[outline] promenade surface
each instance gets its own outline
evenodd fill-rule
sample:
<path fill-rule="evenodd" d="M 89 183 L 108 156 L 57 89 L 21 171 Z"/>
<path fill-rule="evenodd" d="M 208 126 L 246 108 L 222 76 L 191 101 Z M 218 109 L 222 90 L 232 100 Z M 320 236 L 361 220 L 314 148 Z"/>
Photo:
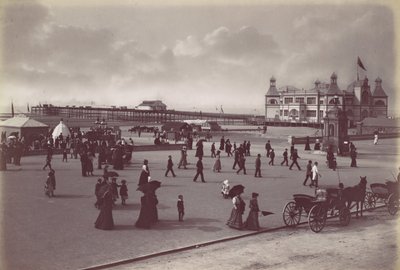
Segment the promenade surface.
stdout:
<path fill-rule="evenodd" d="M 246 160 L 247 175 L 237 174 L 232 169 L 233 159 L 222 154 L 222 173 L 213 173 L 211 169 L 214 161 L 209 155 L 211 142 L 205 142 L 204 172 L 207 183 L 192 182 L 195 171 L 195 149 L 188 152 L 188 170 L 177 169 L 180 151 L 139 152 L 134 154 L 132 163 L 123 170 L 117 172 L 121 175 L 118 180 L 126 179 L 129 191 L 128 206 L 117 205 L 113 212 L 115 229 L 111 231 L 98 230 L 93 227 L 99 211 L 93 205 L 95 201 L 94 187 L 98 177 L 82 177 L 80 171 L 80 161 L 73 159 L 63 164 L 61 156 L 55 156 L 52 163 L 56 173 L 57 184 L 56 197 L 50 199 L 44 195 L 43 188 L 47 172 L 42 170 L 45 156 L 34 156 L 23 158 L 21 167 L 9 166 L 9 170 L 1 173 L 1 269 L 78 269 L 136 257 L 228 237 L 249 233 L 249 231 L 238 231 L 227 227 L 225 223 L 229 216 L 232 206 L 231 201 L 222 198 L 220 192 L 220 183 L 225 179 L 229 179 L 231 185 L 241 184 L 246 187 L 243 197 L 248 204 L 252 192 L 259 192 L 259 204 L 261 209 L 271 211 L 276 214 L 260 218 L 262 228 L 273 228 L 283 225 L 281 211 L 294 193 L 314 194 L 314 190 L 302 185 L 305 174 L 305 166 L 308 159 L 320 162 L 319 168 L 322 175 L 321 184 L 338 184 L 339 179 L 346 187 L 359 183 L 359 176 L 367 176 L 368 183 L 383 182 L 387 179 L 393 179 L 392 173 L 397 175 L 398 139 L 381 140 L 377 146 L 370 141 L 355 142 L 359 155 L 357 168 L 350 168 L 350 157 L 337 157 L 339 170 L 335 171 L 328 169 L 325 164 L 325 155 L 304 151 L 304 145 L 298 147 L 303 171 L 292 170 L 280 165 L 281 157 L 284 148 L 289 148 L 286 134 L 272 131 L 264 135 L 255 132 L 227 133 L 226 137 L 237 143 L 247 140 L 252 141 L 251 156 Z M 133 226 L 139 214 L 141 193 L 136 190 L 142 162 L 145 158 L 149 160 L 152 179 L 161 180 L 162 186 L 157 192 L 159 201 L 158 212 L 160 221 L 149 230 L 139 229 Z M 269 138 L 277 155 L 274 166 L 268 166 L 264 146 Z M 179 193 L 185 197 L 185 222 L 178 222 L 176 203 Z M 172 155 L 177 177 L 164 177 L 168 155 Z M 262 154 L 262 178 L 254 178 L 255 157 L 258 152 Z M 340 227 L 337 219 L 327 222 L 327 228 L 337 228 L 340 235 Z M 132 135 L 135 142 L 142 143 L 153 140 L 147 135 L 139 139 Z M 315 237 L 307 226 L 303 225 L 302 233 Z M 303 129 L 291 129 L 290 132 L 301 135 Z M 220 138 L 214 138 L 218 147 Z M 103 171 L 95 170 L 99 177 Z M 363 222 L 358 222 L 359 226 L 363 226 Z M 246 208 L 244 219 L 248 212 Z"/>

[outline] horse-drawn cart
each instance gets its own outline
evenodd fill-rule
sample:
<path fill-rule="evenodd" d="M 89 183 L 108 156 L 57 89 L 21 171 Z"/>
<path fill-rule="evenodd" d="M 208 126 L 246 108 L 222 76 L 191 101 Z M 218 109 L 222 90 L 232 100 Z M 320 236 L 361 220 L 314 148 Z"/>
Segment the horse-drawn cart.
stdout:
<path fill-rule="evenodd" d="M 399 208 L 400 203 L 399 192 L 399 181 L 386 181 L 386 184 L 380 183 L 374 183 L 370 184 L 371 191 L 367 191 L 364 202 L 364 206 L 367 210 L 375 207 L 377 203 L 383 203 L 388 207 L 388 211 L 391 215 L 395 215 Z"/>
<path fill-rule="evenodd" d="M 308 222 L 310 229 L 314 232 L 319 232 L 324 228 L 328 214 L 331 216 L 339 216 L 340 225 L 346 226 L 349 224 L 351 216 L 350 212 L 346 205 L 341 193 L 342 190 L 336 187 L 330 187 L 326 186 L 317 188 L 315 192 L 316 196 L 312 196 L 304 194 L 293 194 L 293 201 L 288 202 L 283 209 L 283 221 L 287 226 L 294 227 L 299 224 L 302 216 L 308 218 Z"/>

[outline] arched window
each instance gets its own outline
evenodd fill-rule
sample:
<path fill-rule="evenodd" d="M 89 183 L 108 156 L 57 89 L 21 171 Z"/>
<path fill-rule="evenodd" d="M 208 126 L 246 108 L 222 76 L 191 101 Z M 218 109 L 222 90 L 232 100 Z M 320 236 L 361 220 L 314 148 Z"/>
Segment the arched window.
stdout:
<path fill-rule="evenodd" d="M 276 99 L 270 99 L 269 103 L 272 104 L 278 104 L 278 103 Z"/>
<path fill-rule="evenodd" d="M 299 110 L 294 109 L 290 110 L 290 111 L 289 115 L 292 116 L 298 116 L 298 111 Z"/>
<path fill-rule="evenodd" d="M 385 106 L 385 102 L 381 100 L 377 100 L 375 103 L 376 106 Z"/>
<path fill-rule="evenodd" d="M 362 93 L 361 100 L 361 104 L 369 104 L 369 95 L 367 91 L 365 91 Z"/>

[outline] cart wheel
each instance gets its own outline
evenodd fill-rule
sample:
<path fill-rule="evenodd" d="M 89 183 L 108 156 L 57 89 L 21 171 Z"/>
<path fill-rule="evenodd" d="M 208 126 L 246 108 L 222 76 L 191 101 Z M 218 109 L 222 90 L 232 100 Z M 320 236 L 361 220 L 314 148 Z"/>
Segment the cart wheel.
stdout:
<path fill-rule="evenodd" d="M 345 206 L 343 206 L 339 211 L 339 219 L 340 223 L 342 226 L 346 226 L 350 223 L 351 215 L 350 210 Z"/>
<path fill-rule="evenodd" d="M 308 216 L 308 220 L 309 226 L 312 231 L 316 233 L 320 232 L 324 227 L 326 222 L 326 218 L 327 212 L 322 205 L 318 204 L 316 205 L 314 205 L 311 209 Z"/>
<path fill-rule="evenodd" d="M 395 215 L 397 213 L 399 206 L 399 198 L 392 193 L 389 197 L 388 200 L 387 207 L 388 205 L 388 210 L 391 215 Z"/>
<path fill-rule="evenodd" d="M 364 200 L 364 208 L 365 210 L 369 210 L 373 208 L 375 208 L 376 204 L 376 199 L 373 193 L 371 192 L 367 192 Z"/>
<path fill-rule="evenodd" d="M 283 220 L 286 226 L 293 227 L 297 226 L 299 224 L 301 216 L 301 207 L 297 207 L 295 202 L 291 201 L 286 204 L 283 210 Z"/>

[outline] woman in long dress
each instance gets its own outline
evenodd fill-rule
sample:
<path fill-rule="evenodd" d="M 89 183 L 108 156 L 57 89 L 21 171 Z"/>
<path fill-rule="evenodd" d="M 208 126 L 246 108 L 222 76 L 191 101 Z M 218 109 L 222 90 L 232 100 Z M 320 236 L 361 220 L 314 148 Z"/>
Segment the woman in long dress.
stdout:
<path fill-rule="evenodd" d="M 219 149 L 216 154 L 216 159 L 213 166 L 213 172 L 220 172 L 221 170 L 220 152 Z"/>
<path fill-rule="evenodd" d="M 148 182 L 149 180 L 150 173 L 148 165 L 148 160 L 145 159 L 143 164 L 142 169 L 139 180 L 138 186 L 142 185 Z"/>
<path fill-rule="evenodd" d="M 237 229 L 242 229 L 243 227 L 242 215 L 243 215 L 245 207 L 245 203 L 241 197 L 239 193 L 232 199 L 233 205 L 233 209 L 232 209 L 230 217 L 226 223 L 229 227 Z"/>
<path fill-rule="evenodd" d="M 144 194 L 141 198 L 141 207 L 140 211 L 139 216 L 135 224 L 136 227 L 140 228 L 144 228 L 149 229 L 151 224 L 150 207 L 149 198 L 148 194 Z"/>
<path fill-rule="evenodd" d="M 252 193 L 252 198 L 250 201 L 249 205 L 250 211 L 248 215 L 247 219 L 245 223 L 245 228 L 251 230 L 258 230 L 260 229 L 258 215 L 259 217 L 259 208 L 257 198 L 259 194 L 257 193 Z"/>
<path fill-rule="evenodd" d="M 111 190 L 110 185 L 107 184 L 107 189 L 103 195 L 102 198 L 101 210 L 95 223 L 95 228 L 105 230 L 112 230 L 114 227 L 114 223 L 112 214 L 113 200 L 113 196 Z"/>

